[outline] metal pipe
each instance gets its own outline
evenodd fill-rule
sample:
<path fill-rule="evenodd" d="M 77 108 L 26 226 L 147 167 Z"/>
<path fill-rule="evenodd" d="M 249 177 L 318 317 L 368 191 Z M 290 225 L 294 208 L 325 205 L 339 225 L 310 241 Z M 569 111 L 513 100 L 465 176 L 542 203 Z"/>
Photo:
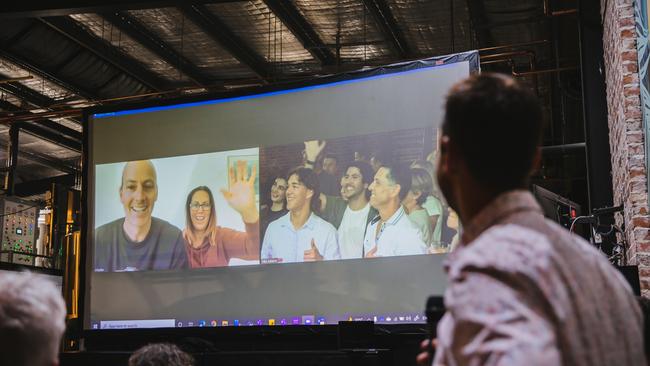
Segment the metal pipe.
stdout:
<path fill-rule="evenodd" d="M 518 51 L 513 51 L 505 52 L 483 56 L 480 58 L 483 60 L 488 59 L 488 60 L 496 58 L 509 57 L 512 61 L 513 57 L 521 56 L 524 56 L 528 58 L 529 68 L 529 72 L 535 73 L 536 69 L 536 56 L 535 52 L 527 50 L 522 50 Z M 539 84 L 537 76 L 535 76 L 534 84 L 534 88 L 538 96 L 539 94 Z M 514 60 L 511 64 L 512 72 L 513 76 L 516 76 L 517 73 L 514 66 Z M 529 74 L 532 75 L 537 75 L 535 74 Z"/>
<path fill-rule="evenodd" d="M 551 14 L 551 16 L 559 16 L 577 14 L 579 10 L 575 9 L 565 9 L 567 10 L 553 11 Z"/>
<path fill-rule="evenodd" d="M 572 143 L 559 145 L 543 146 L 541 148 L 542 153 L 546 154 L 559 153 L 565 153 L 575 151 L 583 151 L 586 147 L 586 142 L 581 142 L 579 143 Z"/>
<path fill-rule="evenodd" d="M 483 65 L 491 64 L 506 63 L 512 66 L 513 62 L 513 60 L 508 58 L 509 59 L 501 59 L 485 61 L 481 61 L 480 64 Z"/>
<path fill-rule="evenodd" d="M 518 77 L 523 77 L 532 75 L 536 75 L 548 73 L 553 73 L 572 70 L 577 70 L 577 66 L 572 66 L 570 67 L 564 67 L 556 68 L 552 69 L 540 70 L 525 72 L 513 72 L 513 76 Z"/>
<path fill-rule="evenodd" d="M 10 125 L 15 122 L 24 121 L 29 121 L 41 119 L 46 118 L 55 118 L 76 117 L 80 117 L 83 111 L 80 109 L 70 109 L 72 110 L 51 111 L 39 113 L 35 113 L 16 116 L 12 116 L 0 117 L 0 124 Z"/>
<path fill-rule="evenodd" d="M 544 0 L 543 5 L 544 15 L 548 17 L 560 16 L 567 15 L 577 14 L 578 13 L 578 9 L 576 8 L 572 9 L 568 9 L 556 11 L 551 11 L 550 8 L 549 0 Z"/>
<path fill-rule="evenodd" d="M 478 49 L 479 52 L 491 51 L 496 50 L 510 48 L 514 48 L 519 47 L 536 45 L 549 43 L 549 41 L 544 39 L 545 40 L 540 40 L 528 42 L 510 44 L 498 46 L 491 47 L 487 47 Z"/>
<path fill-rule="evenodd" d="M 50 108 L 63 107 L 68 107 L 76 105 L 95 105 L 108 102 L 122 101 L 127 100 L 167 94 L 189 90 L 206 90 L 201 87 L 192 87 L 190 88 L 186 88 L 170 90 L 165 91 L 157 92 L 146 93 L 128 96 L 124 96 L 105 99 L 89 101 L 82 101 L 70 103 L 55 104 L 48 107 Z"/>
<path fill-rule="evenodd" d="M 493 54 L 485 55 L 480 57 L 482 60 L 489 59 L 505 57 L 509 57 L 524 56 L 535 59 L 535 53 L 532 51 L 525 50 L 521 50 L 519 51 L 512 51 Z"/>

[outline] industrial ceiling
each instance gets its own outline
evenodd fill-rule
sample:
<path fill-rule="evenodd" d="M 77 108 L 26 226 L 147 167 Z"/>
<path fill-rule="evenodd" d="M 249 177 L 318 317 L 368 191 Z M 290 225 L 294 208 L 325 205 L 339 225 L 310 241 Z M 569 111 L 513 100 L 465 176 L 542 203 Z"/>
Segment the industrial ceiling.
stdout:
<path fill-rule="evenodd" d="M 81 108 L 148 100 L 163 100 L 180 96 L 280 83 L 402 61 L 477 49 L 481 52 L 482 69 L 513 73 L 535 89 L 546 108 L 549 127 L 545 143 L 551 145 L 583 141 L 581 122 L 576 17 L 576 5 L 573 1 L 525 0 L 285 0 L 143 1 L 68 1 L 46 4 L 3 4 L 0 15 L 0 158 L 9 166 L 10 125 L 17 131 L 19 151 L 14 173 L 15 194 L 38 200 L 53 181 L 79 187 L 80 158 L 82 141 Z M 584 181 L 584 174 L 579 167 L 567 177 L 562 167 L 550 163 L 541 174 L 560 191 L 574 190 L 571 180 Z"/>

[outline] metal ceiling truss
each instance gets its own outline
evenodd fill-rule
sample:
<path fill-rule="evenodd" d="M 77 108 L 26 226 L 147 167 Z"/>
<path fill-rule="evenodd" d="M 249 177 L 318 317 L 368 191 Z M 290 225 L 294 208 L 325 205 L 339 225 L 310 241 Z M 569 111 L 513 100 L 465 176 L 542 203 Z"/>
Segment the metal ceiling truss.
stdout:
<path fill-rule="evenodd" d="M 82 143 L 57 131 L 44 127 L 40 126 L 35 122 L 17 122 L 21 130 L 34 136 L 70 150 L 80 153 L 82 149 Z"/>
<path fill-rule="evenodd" d="M 23 158 L 29 161 L 43 165 L 60 171 L 65 173 L 74 174 L 78 172 L 78 169 L 74 166 L 69 164 L 64 161 L 50 157 L 50 156 L 35 152 L 31 151 L 25 151 L 24 149 L 19 151 L 19 159 Z M 0 149 L 4 150 L 8 149 L 8 145 L 0 142 Z"/>
<path fill-rule="evenodd" d="M 323 42 L 312 26 L 301 14 L 292 1 L 280 0 L 263 0 L 266 5 L 283 23 L 293 34 L 299 41 L 314 57 L 320 61 L 323 66 L 330 66 L 336 64 L 336 57 L 328 47 Z"/>
<path fill-rule="evenodd" d="M 169 45 L 162 40 L 155 34 L 146 28 L 143 24 L 133 17 L 123 12 L 115 12 L 111 13 L 104 13 L 100 15 L 114 25 L 127 35 L 135 40 L 150 51 L 157 55 L 166 62 L 181 71 L 195 83 L 200 86 L 208 86 L 212 84 L 212 78 L 206 74 L 184 56 L 176 51 Z"/>
<path fill-rule="evenodd" d="M 35 126 L 40 127 L 44 134 L 43 138 L 55 143 L 60 146 L 71 149 L 75 151 L 80 151 L 80 146 L 82 138 L 82 133 L 50 120 L 44 119 L 39 119 Z M 17 116 L 22 116 L 31 114 L 30 112 L 22 110 L 22 109 L 6 101 L 0 100 L 0 108 Z M 54 135 L 59 135 L 61 136 L 60 140 L 51 138 Z M 31 133 L 38 133 L 39 129 L 33 129 Z"/>
<path fill-rule="evenodd" d="M 179 0 L 73 0 L 59 0 L 55 1 L 45 1 L 41 2 L 33 1 L 15 1 L 3 3 L 3 5 L 0 9 L 0 18 L 24 18 L 43 17 L 62 16 L 74 14 L 95 13 L 101 13 L 122 10 L 130 10 L 160 8 L 174 6 L 183 6 L 189 1 Z M 202 3 L 221 3 L 240 2 L 245 0 L 192 0 L 191 2 L 195 4 Z"/>
<path fill-rule="evenodd" d="M 405 39 L 387 3 L 383 0 L 362 0 L 365 6 L 385 37 L 401 58 L 408 58 L 412 56 L 412 52 Z"/>
<path fill-rule="evenodd" d="M 21 55 L 11 52 L 11 48 L 6 44 L 2 44 L 0 47 L 0 56 L 6 59 L 22 68 L 56 84 L 65 89 L 87 99 L 100 99 L 96 93 L 63 78 L 54 70 L 50 66 L 42 64 L 38 65 Z"/>
<path fill-rule="evenodd" d="M 159 91 L 166 89 L 167 81 L 145 67 L 138 61 L 132 57 L 124 53 L 106 41 L 102 40 L 91 34 L 76 21 L 68 17 L 48 17 L 38 19 L 42 22 L 100 58 L 119 69 L 126 74 L 137 80 L 152 90 Z"/>
<path fill-rule="evenodd" d="M 22 38 L 30 33 L 38 22 L 32 20 L 25 28 L 14 35 L 10 40 L 6 40 L 0 44 L 0 56 L 6 59 L 22 68 L 54 83 L 69 91 L 88 99 L 99 99 L 96 93 L 82 86 L 67 80 L 58 73 L 56 67 L 43 63 L 38 64 L 32 60 L 29 59 L 28 55 L 20 55 L 12 50 L 14 44 L 18 43 Z M 70 56 L 77 56 L 74 53 Z"/>
<path fill-rule="evenodd" d="M 0 84 L 0 91 L 10 94 L 28 103 L 40 108 L 46 108 L 56 102 L 51 98 L 35 91 L 33 89 L 29 88 L 18 82 L 12 82 Z M 4 75 L 0 74 L 0 78 L 6 78 Z"/>
<path fill-rule="evenodd" d="M 221 45 L 234 57 L 240 62 L 248 67 L 260 78 L 267 81 L 272 77 L 272 68 L 266 60 L 251 48 L 239 37 L 221 20 L 202 5 L 188 5 L 179 8 L 185 17 L 189 19 L 202 29 L 208 36 Z"/>

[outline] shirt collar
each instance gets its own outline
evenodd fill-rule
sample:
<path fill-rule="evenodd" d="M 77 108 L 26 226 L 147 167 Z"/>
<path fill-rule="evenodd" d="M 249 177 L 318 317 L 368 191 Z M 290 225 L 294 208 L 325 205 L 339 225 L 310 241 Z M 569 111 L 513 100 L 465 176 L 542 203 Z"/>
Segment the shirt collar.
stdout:
<path fill-rule="evenodd" d="M 403 208 L 404 207 L 400 205 L 398 209 L 389 219 L 384 222 L 384 225 L 393 225 L 397 224 L 397 223 L 405 213 Z"/>
<path fill-rule="evenodd" d="M 389 225 L 393 225 L 397 224 L 397 223 L 405 213 L 404 209 L 402 205 L 400 205 L 397 211 L 387 220 L 383 223 L 383 226 Z M 376 216 L 372 219 L 370 223 L 373 225 L 376 224 L 381 221 L 381 218 L 378 212 L 377 212 Z"/>
<path fill-rule="evenodd" d="M 535 211 L 541 213 L 543 212 L 532 194 L 525 190 L 514 190 L 500 194 L 480 211 L 468 224 L 463 226 L 462 240 L 462 244 L 467 244 L 474 240 L 484 231 L 504 218 L 514 213 L 522 211 Z"/>
<path fill-rule="evenodd" d="M 308 219 L 302 227 L 297 230 L 300 230 L 304 228 L 312 230 L 315 228 L 316 222 L 315 214 L 312 211 Z M 289 228 L 292 230 L 296 231 L 293 226 L 290 219 L 290 212 L 289 212 L 283 217 L 284 221 L 281 221 L 281 225 Z"/>

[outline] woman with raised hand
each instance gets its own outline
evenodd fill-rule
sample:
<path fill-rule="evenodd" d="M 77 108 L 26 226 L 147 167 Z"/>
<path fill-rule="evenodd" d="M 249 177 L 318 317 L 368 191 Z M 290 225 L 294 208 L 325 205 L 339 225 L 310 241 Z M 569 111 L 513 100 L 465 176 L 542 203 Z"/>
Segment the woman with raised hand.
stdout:
<path fill-rule="evenodd" d="M 260 237 L 259 232 L 259 213 L 255 199 L 255 191 L 256 165 L 251 171 L 250 176 L 247 177 L 246 161 L 236 161 L 237 171 L 232 166 L 229 170 L 229 189 L 221 189 L 222 194 L 230 206 L 240 214 L 245 225 L 244 232 L 218 226 L 214 199 L 211 190 L 205 186 L 196 187 L 188 195 L 186 203 L 186 226 L 183 231 L 190 268 L 214 267 L 227 266 L 231 258 L 238 258 L 246 260 L 259 260 Z"/>

